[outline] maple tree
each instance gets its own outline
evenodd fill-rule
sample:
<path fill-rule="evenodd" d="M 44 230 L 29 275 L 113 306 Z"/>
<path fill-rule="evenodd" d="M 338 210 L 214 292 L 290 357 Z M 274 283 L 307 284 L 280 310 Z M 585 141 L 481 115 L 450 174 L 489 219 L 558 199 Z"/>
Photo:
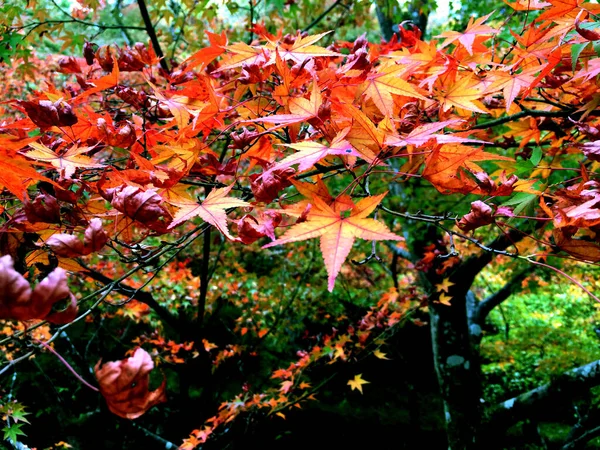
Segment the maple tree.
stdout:
<path fill-rule="evenodd" d="M 483 411 L 480 346 L 488 316 L 537 270 L 552 271 L 563 283 L 576 285 L 596 301 L 597 280 L 581 280 L 581 267 L 594 267 L 600 260 L 599 124 L 597 4 L 577 2 L 517 2 L 509 5 L 522 24 L 504 40 L 505 24 L 491 14 L 471 19 L 464 31 L 446 31 L 426 42 L 417 26 L 402 25 L 389 41 L 369 42 L 365 37 L 322 44 L 332 33 L 282 32 L 250 20 L 251 39 L 231 43 L 226 32 L 206 32 L 207 47 L 187 52 L 176 65 L 166 59 L 140 5 L 150 43 L 96 45 L 86 41 L 80 55 L 35 62 L 36 88 L 5 93 L 0 108 L 0 184 L 3 194 L 0 251 L 0 317 L 7 325 L 0 343 L 5 351 L 0 375 L 50 351 L 84 387 L 103 396 L 108 410 L 126 420 L 152 414 L 158 404 L 173 405 L 176 437 L 187 450 L 217 440 L 237 421 L 253 415 L 285 418 L 291 408 L 306 405 L 337 374 L 343 374 L 349 390 L 366 394 L 372 382 L 338 363 L 372 357 L 388 359 L 380 347 L 402 325 L 410 321 L 430 327 L 433 358 L 445 414 L 448 444 L 451 449 L 480 448 L 513 424 L 533 416 L 532 394 L 547 402 L 567 383 L 578 396 L 600 383 L 597 361 L 563 374 L 559 380 Z M 339 290 L 341 284 L 376 295 L 357 317 L 345 317 L 313 334 L 303 328 L 301 313 L 288 312 L 289 305 Z M 78 356 L 80 367 L 94 368 L 96 388 L 54 348 L 74 329 L 91 343 L 106 321 L 114 323 L 115 330 L 134 328 L 137 334 L 110 351 L 98 349 L 95 362 Z M 284 342 L 297 354 L 252 383 L 228 387 L 220 377 L 233 362 L 261 356 L 264 347 Z M 271 276 L 251 280 L 237 259 L 245 252 L 296 265 L 295 289 Z M 507 265 L 508 281 L 498 291 L 479 301 L 473 287 L 489 265 Z M 6 80 L 18 80 L 19 53 L 2 71 Z M 579 427 L 564 445 L 585 438 L 585 427 Z M 301 348 L 293 337 L 284 338 L 287 330 L 306 337 Z M 28 29 L 21 23 L 5 33 L 11 36 Z M 329 365 L 336 365 L 332 375 L 318 377 Z M 159 360 L 177 382 L 160 373 Z M 234 256 L 222 263 L 223 248 Z M 8 437 L 17 442 L 19 426 Z M 153 389 L 153 376 L 163 380 Z"/>

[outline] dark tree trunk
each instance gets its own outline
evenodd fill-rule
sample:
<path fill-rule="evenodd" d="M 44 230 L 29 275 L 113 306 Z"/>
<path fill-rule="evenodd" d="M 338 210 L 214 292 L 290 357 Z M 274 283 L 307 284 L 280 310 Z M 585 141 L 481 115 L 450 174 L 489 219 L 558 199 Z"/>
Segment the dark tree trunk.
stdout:
<path fill-rule="evenodd" d="M 477 438 L 481 417 L 481 399 L 480 369 L 479 359 L 472 341 L 467 315 L 467 300 L 465 295 L 461 297 L 453 297 L 450 306 L 439 303 L 433 303 L 429 305 L 430 322 L 434 362 L 444 406 L 445 418 L 449 449 L 453 450 L 474 449 L 477 445 Z"/>

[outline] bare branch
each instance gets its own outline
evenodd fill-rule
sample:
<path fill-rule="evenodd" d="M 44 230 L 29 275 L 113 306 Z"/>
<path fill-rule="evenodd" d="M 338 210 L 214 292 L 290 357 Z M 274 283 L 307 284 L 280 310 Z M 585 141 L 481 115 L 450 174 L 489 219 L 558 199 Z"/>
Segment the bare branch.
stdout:
<path fill-rule="evenodd" d="M 149 36 L 156 54 L 160 58 L 160 64 L 163 70 L 168 73 L 170 72 L 169 66 L 164 58 L 164 55 L 160 46 L 154 27 L 152 23 L 144 0 L 138 0 L 138 4 L 145 26 L 145 28 Z"/>
<path fill-rule="evenodd" d="M 535 266 L 530 265 L 518 273 L 512 278 L 498 291 L 481 301 L 477 306 L 474 318 L 474 322 L 481 325 L 492 310 L 499 305 L 509 297 L 525 278 L 535 270 Z"/>

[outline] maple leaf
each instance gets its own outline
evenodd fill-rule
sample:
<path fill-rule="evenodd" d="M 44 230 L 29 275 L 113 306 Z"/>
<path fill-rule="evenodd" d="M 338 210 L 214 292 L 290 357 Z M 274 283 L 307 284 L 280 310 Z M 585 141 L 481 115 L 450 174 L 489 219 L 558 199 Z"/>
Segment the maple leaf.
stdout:
<path fill-rule="evenodd" d="M 493 223 L 493 211 L 491 207 L 480 200 L 471 203 L 471 210 L 468 214 L 464 215 L 458 223 L 458 227 L 466 232 L 471 231 L 483 226 Z"/>
<path fill-rule="evenodd" d="M 274 51 L 276 49 L 283 60 L 290 60 L 296 63 L 303 63 L 306 59 L 314 57 L 330 57 L 341 56 L 339 53 L 314 45 L 313 44 L 328 34 L 332 33 L 334 31 L 328 31 L 320 34 L 301 37 L 299 33 L 292 44 L 270 42 L 264 47 Z M 275 52 L 273 52 L 270 59 L 270 63 L 274 63 L 276 58 Z"/>
<path fill-rule="evenodd" d="M 101 249 L 109 239 L 108 235 L 102 226 L 102 221 L 98 218 L 93 218 L 85 231 L 83 243 L 74 235 L 62 233 L 55 234 L 46 240 L 46 244 L 50 247 L 55 254 L 65 257 L 74 257 L 88 255 Z"/>
<path fill-rule="evenodd" d="M 446 111 L 453 106 L 459 108 L 481 113 L 489 113 L 478 99 L 484 97 L 481 84 L 478 80 L 472 77 L 465 76 L 460 79 L 443 92 L 439 93 L 438 97 L 442 110 Z"/>
<path fill-rule="evenodd" d="M 442 293 L 438 298 L 438 302 L 447 306 L 451 306 L 451 303 L 452 297 L 449 296 L 444 293 Z"/>
<path fill-rule="evenodd" d="M 60 98 L 58 101 L 54 102 L 47 100 L 42 100 L 35 102 L 22 101 L 17 104 L 23 107 L 34 124 L 42 128 L 46 128 L 54 126 L 68 126 L 73 125 L 78 122 L 78 118 L 74 113 L 69 105 Z"/>
<path fill-rule="evenodd" d="M 51 272 L 32 290 L 28 281 L 14 269 L 13 259 L 9 254 L 0 258 L 0 318 L 7 319 L 12 319 L 24 321 L 36 319 L 45 319 L 52 323 L 61 324 L 71 322 L 77 316 L 77 300 L 68 288 L 66 271 L 61 268 L 56 268 Z M 53 305 L 67 299 L 67 307 L 62 311 L 52 312 Z"/>
<path fill-rule="evenodd" d="M 473 46 L 476 36 L 481 35 L 488 35 L 497 34 L 499 31 L 483 23 L 494 13 L 492 13 L 474 20 L 471 16 L 467 28 L 464 32 L 450 31 L 445 32 L 435 37 L 444 37 L 447 39 L 442 43 L 440 48 L 443 48 L 456 41 L 460 42 L 471 55 L 473 55 Z"/>
<path fill-rule="evenodd" d="M 368 76 L 365 82 L 366 88 L 364 92 L 367 98 L 371 98 L 377 107 L 384 115 L 393 116 L 393 101 L 392 94 L 397 95 L 425 100 L 426 98 L 417 88 L 401 78 L 401 73 L 404 69 L 393 62 L 377 67 L 377 71 L 371 72 Z"/>
<path fill-rule="evenodd" d="M 561 18 L 578 8 L 581 3 L 583 3 L 583 0 L 549 0 L 549 3 L 552 7 L 543 12 L 536 20 L 538 22 L 557 18 Z"/>
<path fill-rule="evenodd" d="M 232 69 L 241 66 L 245 63 L 250 64 L 264 65 L 267 61 L 268 57 L 268 53 L 261 46 L 254 47 L 242 42 L 238 42 L 226 47 L 227 57 L 224 62 L 216 71 L 222 71 Z"/>
<path fill-rule="evenodd" d="M 298 164 L 298 171 L 302 172 L 307 170 L 314 166 L 314 164 L 329 155 L 362 156 L 344 138 L 349 130 L 347 129 L 337 134 L 329 146 L 324 145 L 313 141 L 308 141 L 292 144 L 282 144 L 288 147 L 298 150 L 298 153 L 288 156 L 263 173 L 262 177 L 275 170 L 281 170 L 292 166 Z"/>
<path fill-rule="evenodd" d="M 227 38 L 224 30 L 220 35 L 206 31 L 210 44 L 210 46 L 199 50 L 186 59 L 181 65 L 184 70 L 188 71 L 197 66 L 205 67 L 219 56 L 225 52 L 225 47 L 227 44 Z M 171 74 L 172 78 L 175 74 Z"/>
<path fill-rule="evenodd" d="M 413 145 L 416 147 L 420 147 L 424 145 L 431 139 L 435 139 L 437 143 L 485 143 L 482 140 L 465 138 L 460 136 L 449 134 L 435 134 L 435 132 L 452 125 L 463 122 L 459 118 L 446 121 L 438 122 L 434 122 L 419 126 L 413 129 L 408 135 L 401 137 L 397 135 L 387 135 L 385 141 L 386 145 L 403 147 L 409 145 Z"/>
<path fill-rule="evenodd" d="M 231 240 L 235 240 L 228 231 L 226 209 L 231 208 L 250 206 L 249 203 L 237 198 L 227 197 L 234 185 L 212 190 L 201 204 L 188 197 L 171 198 L 168 202 L 180 208 L 175 214 L 173 218 L 173 222 L 169 225 L 170 229 L 181 223 L 194 217 L 199 216 L 208 223 L 214 226 L 224 235 Z"/>
<path fill-rule="evenodd" d="M 35 180 L 48 182 L 60 189 L 62 187 L 52 180 L 43 176 L 39 173 L 26 161 L 19 159 L 13 159 L 8 157 L 0 156 L 0 188 L 4 187 L 23 201 L 27 200 L 28 196 L 27 192 L 28 180 Z"/>
<path fill-rule="evenodd" d="M 91 95 L 116 86 L 118 84 L 119 76 L 119 69 L 117 61 L 113 55 L 113 60 L 112 71 L 107 75 L 98 79 L 85 81 L 84 84 L 90 87 L 86 90 L 80 94 L 76 97 L 72 99 L 72 103 L 75 104 L 81 103 L 84 99 Z"/>
<path fill-rule="evenodd" d="M 363 393 L 362 385 L 367 384 L 371 383 L 367 381 L 362 378 L 362 374 L 357 374 L 353 379 L 349 380 L 347 384 L 351 387 L 351 390 L 358 390 L 362 395 Z"/>
<path fill-rule="evenodd" d="M 425 168 L 423 172 L 423 177 L 429 181 L 441 192 L 459 192 L 464 193 L 473 192 L 475 193 L 481 191 L 476 182 L 466 176 L 463 172 L 475 174 L 484 171 L 474 161 L 496 160 L 503 161 L 514 161 L 510 158 L 485 152 L 480 148 L 475 148 L 469 147 L 459 144 L 447 144 L 434 149 L 427 159 Z"/>
<path fill-rule="evenodd" d="M 400 240 L 400 237 L 390 232 L 386 225 L 373 219 L 368 219 L 367 216 L 372 213 L 387 193 L 362 199 L 350 210 L 350 214 L 346 217 L 339 212 L 335 210 L 335 205 L 331 207 L 317 196 L 313 197 L 311 201 L 313 207 L 308 214 L 307 221 L 294 225 L 277 240 L 264 246 L 263 248 L 320 237 L 320 246 L 328 274 L 328 291 L 332 291 L 338 274 L 342 265 L 350 251 L 356 238 L 368 240 Z"/>
<path fill-rule="evenodd" d="M 382 352 L 378 349 L 374 351 L 373 354 L 376 358 L 385 360 L 389 360 L 390 358 L 387 357 L 386 353 L 384 353 Z"/>
<path fill-rule="evenodd" d="M 505 4 L 509 6 L 516 11 L 530 11 L 543 9 L 552 4 L 542 1 L 544 0 L 518 0 L 514 3 L 510 3 L 506 0 L 502 0 Z"/>
<path fill-rule="evenodd" d="M 450 282 L 449 278 L 444 278 L 442 282 L 443 283 L 436 284 L 436 290 L 439 292 L 444 292 L 448 293 L 449 288 L 455 284 L 456 283 Z"/>
<path fill-rule="evenodd" d="M 244 123 L 261 122 L 267 122 L 282 125 L 290 125 L 318 117 L 320 108 L 323 102 L 322 96 L 316 80 L 314 80 L 313 87 L 310 98 L 296 97 L 290 98 L 287 105 L 290 111 L 290 114 L 281 114 L 259 117 L 254 119 L 243 121 Z"/>
<path fill-rule="evenodd" d="M 60 155 L 44 145 L 36 142 L 28 144 L 33 150 L 26 151 L 24 155 L 34 160 L 49 163 L 60 171 L 60 176 L 69 180 L 78 168 L 101 168 L 105 166 L 98 163 L 91 158 L 82 154 L 92 150 L 88 147 L 83 147 L 79 148 L 75 145 Z"/>

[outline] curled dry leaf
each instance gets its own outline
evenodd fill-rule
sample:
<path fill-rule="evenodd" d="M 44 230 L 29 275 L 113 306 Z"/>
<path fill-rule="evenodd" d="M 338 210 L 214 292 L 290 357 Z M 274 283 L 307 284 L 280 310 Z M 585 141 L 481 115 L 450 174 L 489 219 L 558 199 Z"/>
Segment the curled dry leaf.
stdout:
<path fill-rule="evenodd" d="M 66 257 L 75 257 L 88 255 L 99 250 L 105 245 L 108 240 L 108 235 L 102 226 L 102 221 L 98 218 L 94 218 L 90 222 L 85 231 L 83 243 L 78 237 L 74 235 L 62 233 L 56 234 L 47 239 L 46 243 L 56 255 Z"/>
<path fill-rule="evenodd" d="M 76 124 L 78 120 L 70 105 L 61 100 L 54 102 L 47 100 L 41 100 L 37 102 L 29 101 L 20 101 L 19 105 L 23 107 L 34 124 L 42 128 L 46 128 L 54 126 L 70 126 Z"/>
<path fill-rule="evenodd" d="M 466 232 L 471 231 L 483 226 L 493 223 L 492 208 L 480 200 L 471 203 L 471 211 L 460 219 L 457 226 Z"/>
<path fill-rule="evenodd" d="M 59 72 L 66 74 L 77 73 L 81 73 L 81 67 L 79 63 L 76 58 L 72 56 L 67 56 L 69 57 L 64 57 L 60 58 L 58 62 L 59 68 Z"/>
<path fill-rule="evenodd" d="M 108 235 L 102 226 L 102 222 L 99 218 L 95 218 L 90 221 L 88 226 L 85 231 L 84 238 L 84 248 L 85 254 L 87 254 L 98 251 L 105 245 L 108 240 Z"/>
<path fill-rule="evenodd" d="M 113 207 L 127 216 L 143 224 L 149 228 L 158 231 L 166 230 L 167 222 L 170 222 L 170 214 L 162 205 L 162 199 L 154 190 L 147 190 L 145 191 L 138 187 L 124 185 L 111 192 L 111 197 L 110 201 Z"/>
<path fill-rule="evenodd" d="M 585 156 L 589 159 L 593 161 L 600 161 L 600 141 L 596 140 L 596 141 L 587 142 L 583 144 L 582 150 Z"/>
<path fill-rule="evenodd" d="M 52 323 L 61 324 L 71 322 L 77 315 L 77 302 L 75 297 L 70 291 L 67 284 L 66 271 L 60 268 L 55 269 L 32 290 L 28 281 L 14 269 L 12 257 L 7 255 L 0 258 L 0 318 L 5 319 L 25 320 L 44 319 Z M 52 312 L 53 305 L 63 300 L 67 300 L 68 304 L 64 311 Z"/>
<path fill-rule="evenodd" d="M 150 356 L 145 350 L 137 348 L 132 357 L 119 361 L 108 362 L 100 367 L 101 361 L 96 364 L 95 373 L 100 387 L 100 391 L 105 398 L 110 412 L 127 419 L 134 419 L 142 415 L 148 410 L 159 403 L 166 401 L 165 386 L 165 380 L 155 391 L 149 392 L 149 373 L 154 369 L 154 364 Z"/>
<path fill-rule="evenodd" d="M 40 194 L 32 201 L 25 201 L 24 206 L 24 210 L 28 220 L 33 224 L 40 222 L 45 223 L 60 223 L 60 208 L 56 199 L 56 198 L 49 194 Z"/>
<path fill-rule="evenodd" d="M 246 215 L 237 221 L 236 221 L 238 228 L 238 239 L 245 244 L 250 244 L 263 237 L 267 236 L 274 240 L 276 239 L 274 230 L 280 223 L 282 219 L 281 214 L 276 211 L 269 210 L 259 214 L 258 219 L 250 215 Z"/>
<path fill-rule="evenodd" d="M 260 202 L 269 203 L 275 199 L 283 189 L 291 185 L 290 177 L 291 177 L 295 174 L 295 170 L 291 168 L 287 168 L 283 169 L 278 169 L 271 171 L 265 171 L 262 175 L 254 174 L 250 175 L 251 185 L 251 189 L 257 201 Z"/>

